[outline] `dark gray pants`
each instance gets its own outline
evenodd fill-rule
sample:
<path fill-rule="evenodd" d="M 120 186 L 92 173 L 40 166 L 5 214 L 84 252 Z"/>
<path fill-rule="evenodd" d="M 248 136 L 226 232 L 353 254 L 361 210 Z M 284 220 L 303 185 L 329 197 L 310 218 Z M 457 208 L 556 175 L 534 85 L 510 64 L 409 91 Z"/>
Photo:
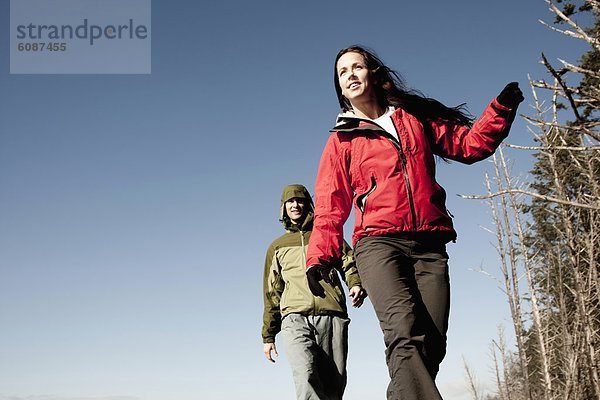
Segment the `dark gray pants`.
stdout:
<path fill-rule="evenodd" d="M 414 240 L 398 237 L 376 236 L 361 239 L 356 245 L 355 254 L 358 270 L 380 323 L 386 347 L 386 358 L 391 380 L 387 392 L 387 399 L 392 400 L 434 400 L 442 398 L 434 382 L 440 363 L 445 356 L 447 327 L 449 312 L 449 291 L 448 258 L 444 242 L 427 239 L 421 236 Z"/>

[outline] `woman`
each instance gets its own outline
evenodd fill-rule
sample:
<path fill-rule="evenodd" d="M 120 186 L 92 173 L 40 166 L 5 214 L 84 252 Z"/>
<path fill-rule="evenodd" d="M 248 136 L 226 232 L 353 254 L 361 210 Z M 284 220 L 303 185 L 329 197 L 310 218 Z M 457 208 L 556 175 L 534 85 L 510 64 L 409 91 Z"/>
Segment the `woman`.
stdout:
<path fill-rule="evenodd" d="M 316 182 L 315 220 L 307 257 L 307 276 L 311 290 L 316 295 L 322 294 L 320 281 L 327 278 L 326 271 L 339 262 L 343 240 L 343 226 L 354 204 L 355 224 L 353 237 L 357 267 L 364 287 L 368 292 L 382 329 L 386 346 L 386 359 L 391 379 L 387 392 L 388 399 L 442 399 L 434 381 L 445 352 L 449 305 L 449 285 L 446 244 L 457 237 L 445 205 L 445 192 L 435 179 L 435 155 L 469 164 L 490 156 L 508 134 L 517 106 L 524 99 L 516 82 L 509 83 L 475 123 L 459 107 L 451 108 L 406 88 L 398 75 L 387 67 L 371 52 L 358 45 L 340 51 L 335 60 L 334 84 L 342 111 L 323 152 Z"/>

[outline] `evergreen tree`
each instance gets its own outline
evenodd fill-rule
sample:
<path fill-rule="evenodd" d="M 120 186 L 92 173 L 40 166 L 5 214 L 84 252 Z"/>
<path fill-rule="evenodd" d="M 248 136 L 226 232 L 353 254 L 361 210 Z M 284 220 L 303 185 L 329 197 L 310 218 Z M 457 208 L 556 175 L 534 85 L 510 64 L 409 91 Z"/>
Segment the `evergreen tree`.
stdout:
<path fill-rule="evenodd" d="M 495 157 L 497 192 L 492 191 L 490 180 L 486 177 L 490 202 L 497 232 L 502 271 L 517 342 L 517 353 L 511 354 L 503 345 L 499 347 L 503 369 L 502 373 L 497 369 L 498 395 L 501 400 L 566 399 L 581 400 L 600 399 L 600 281 L 598 274 L 600 257 L 600 0 L 545 0 L 556 17 L 552 29 L 589 44 L 589 49 L 575 65 L 565 62 L 558 69 L 542 55 L 542 61 L 548 71 L 549 79 L 531 81 L 537 115 L 525 117 L 534 127 L 537 143 L 532 178 L 525 188 L 516 186 L 508 171 L 502 150 Z M 519 193 L 529 195 L 530 202 L 526 205 L 515 196 Z M 581 27 L 581 21 L 589 21 L 586 28 Z"/>
<path fill-rule="evenodd" d="M 600 399 L 598 387 L 598 352 L 600 345 L 600 310 L 598 306 L 598 267 L 600 260 L 599 210 L 548 201 L 542 197 L 551 198 L 582 205 L 597 204 L 600 191 L 600 160 L 598 147 L 600 92 L 600 52 L 597 44 L 600 39 L 600 23 L 598 1 L 564 2 L 557 0 L 561 5 L 562 15 L 558 14 L 555 22 L 559 27 L 573 21 L 575 14 L 592 19 L 592 26 L 584 30 L 595 42 L 581 58 L 578 66 L 565 65 L 562 69 L 555 69 L 544 59 L 554 82 L 544 85 L 560 97 L 557 109 L 563 110 L 558 116 L 569 113 L 567 122 L 563 123 L 554 116 L 546 121 L 543 134 L 537 139 L 543 150 L 536 154 L 531 189 L 542 196 L 534 198 L 527 209 L 531 217 L 526 243 L 535 267 L 535 287 L 544 315 L 545 330 L 549 346 L 546 356 L 550 362 L 552 379 L 558 384 L 555 393 L 559 398 L 588 399 Z M 533 337 L 533 332 L 528 332 L 526 353 L 531 360 L 530 382 L 533 393 L 540 395 L 544 393 L 539 376 L 539 347 Z M 579 81 L 576 87 L 570 87 L 568 81 L 574 74 Z"/>

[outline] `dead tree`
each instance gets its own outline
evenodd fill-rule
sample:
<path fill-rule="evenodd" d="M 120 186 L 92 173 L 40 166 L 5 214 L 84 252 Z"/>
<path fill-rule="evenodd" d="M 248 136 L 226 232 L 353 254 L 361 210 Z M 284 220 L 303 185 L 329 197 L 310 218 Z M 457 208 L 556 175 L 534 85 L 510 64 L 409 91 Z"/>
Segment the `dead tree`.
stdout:
<path fill-rule="evenodd" d="M 521 183 L 511 175 L 504 151 L 500 149 L 494 157 L 495 170 L 492 180 L 486 175 L 487 195 L 464 197 L 488 199 L 496 232 L 502 279 L 511 314 L 516 342 L 518 362 L 502 361 L 502 374 L 496 366 L 499 396 L 504 399 L 547 399 L 600 400 L 599 370 L 600 366 L 600 285 L 598 277 L 600 252 L 600 0 L 581 0 L 579 8 L 572 4 L 563 4 L 562 10 L 552 0 L 545 0 L 560 26 L 544 23 L 555 31 L 578 40 L 584 40 L 590 47 L 579 65 L 561 60 L 557 68 L 542 54 L 541 61 L 551 79 L 530 80 L 535 115 L 524 116 L 537 146 L 507 146 L 516 151 L 534 151 L 535 163 L 532 180 Z M 594 20 L 593 27 L 581 28 L 572 16 L 578 12 L 590 14 Z M 508 380 L 521 383 L 521 391 L 511 391 Z"/>

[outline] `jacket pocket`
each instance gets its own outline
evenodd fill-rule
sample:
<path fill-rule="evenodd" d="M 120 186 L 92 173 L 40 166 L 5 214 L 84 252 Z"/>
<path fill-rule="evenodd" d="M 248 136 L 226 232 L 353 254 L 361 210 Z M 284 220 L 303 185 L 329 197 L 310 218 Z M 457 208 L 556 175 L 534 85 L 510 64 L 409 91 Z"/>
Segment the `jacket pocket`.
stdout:
<path fill-rule="evenodd" d="M 341 283 L 339 274 L 336 268 L 331 268 L 329 272 L 329 278 L 332 284 L 326 284 L 326 290 L 336 302 L 338 306 L 344 308 L 342 306 L 345 302 L 344 294 Z M 333 303 L 330 307 L 334 307 Z"/>
<path fill-rule="evenodd" d="M 361 195 L 357 196 L 356 201 L 356 205 L 358 209 L 359 209 L 361 213 L 361 217 L 360 226 L 364 225 L 363 224 L 364 215 L 366 211 L 367 201 L 370 195 L 375 191 L 377 187 L 377 183 L 374 175 L 371 175 L 371 184 L 369 189 Z"/>

